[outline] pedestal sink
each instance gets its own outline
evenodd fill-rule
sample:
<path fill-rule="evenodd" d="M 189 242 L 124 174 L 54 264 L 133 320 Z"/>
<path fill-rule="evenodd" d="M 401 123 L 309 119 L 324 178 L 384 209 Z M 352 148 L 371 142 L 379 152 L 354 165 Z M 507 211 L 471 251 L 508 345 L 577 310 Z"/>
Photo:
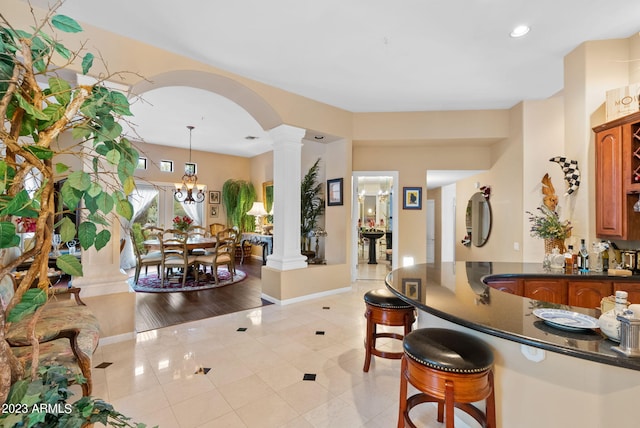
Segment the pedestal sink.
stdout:
<path fill-rule="evenodd" d="M 363 231 L 361 235 L 369 240 L 369 259 L 368 264 L 377 264 L 376 257 L 376 241 L 383 236 L 384 236 L 385 232 L 381 230 L 370 230 L 368 231 Z"/>

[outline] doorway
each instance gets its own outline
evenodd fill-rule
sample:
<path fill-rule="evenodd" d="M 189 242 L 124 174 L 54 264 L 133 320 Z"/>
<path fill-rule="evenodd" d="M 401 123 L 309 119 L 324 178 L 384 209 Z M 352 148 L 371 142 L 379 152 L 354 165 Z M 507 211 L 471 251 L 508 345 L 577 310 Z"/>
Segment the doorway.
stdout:
<path fill-rule="evenodd" d="M 398 175 L 396 171 L 362 171 L 353 173 L 352 185 L 353 189 L 352 220 L 353 239 L 351 244 L 352 264 L 351 276 L 353 281 L 366 279 L 382 280 L 396 266 L 397 258 L 395 254 L 397 248 L 398 230 L 398 193 L 397 189 Z M 371 229 L 382 232 L 371 235 L 366 231 Z M 367 233 L 369 237 L 363 236 Z"/>

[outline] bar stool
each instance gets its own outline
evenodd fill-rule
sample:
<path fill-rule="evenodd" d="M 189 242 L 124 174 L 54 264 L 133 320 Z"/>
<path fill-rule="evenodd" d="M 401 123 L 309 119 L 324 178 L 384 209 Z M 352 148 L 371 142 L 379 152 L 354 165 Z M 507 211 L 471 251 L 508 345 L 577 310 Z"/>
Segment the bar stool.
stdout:
<path fill-rule="evenodd" d="M 376 349 L 376 338 L 391 338 L 401 340 L 411 331 L 412 325 L 415 321 L 415 308 L 411 305 L 402 300 L 386 289 L 378 289 L 365 292 L 364 299 L 366 306 L 365 317 L 367 321 L 367 328 L 365 342 L 366 356 L 363 371 L 368 373 L 372 355 L 389 359 L 399 359 L 403 357 L 403 352 L 395 352 L 383 351 Z M 384 333 L 377 333 L 377 324 L 389 326 L 404 326 L 404 334 L 382 332 Z"/>
<path fill-rule="evenodd" d="M 496 428 L 494 387 L 493 378 L 493 353 L 485 343 L 472 336 L 457 331 L 438 328 L 422 328 L 414 331 L 407 335 L 403 342 L 404 354 L 401 364 L 401 376 L 399 406 L 398 428 L 416 427 L 409 417 L 410 410 L 416 405 L 427 402 L 438 402 L 437 421 L 443 423 L 443 413 L 446 428 L 454 428 L 454 406 L 471 416 L 485 428 Z M 471 403 L 486 399 L 486 409 L 484 413 Z M 420 391 L 407 399 L 407 382 Z"/>

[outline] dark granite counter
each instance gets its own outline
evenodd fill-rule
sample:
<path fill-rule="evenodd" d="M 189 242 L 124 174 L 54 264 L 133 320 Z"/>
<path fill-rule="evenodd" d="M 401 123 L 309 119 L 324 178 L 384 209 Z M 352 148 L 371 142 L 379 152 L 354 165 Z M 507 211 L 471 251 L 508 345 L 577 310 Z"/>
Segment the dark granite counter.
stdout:
<path fill-rule="evenodd" d="M 443 264 L 436 268 L 423 264 L 394 270 L 386 278 L 387 287 L 399 297 L 426 312 L 458 325 L 511 341 L 565 355 L 628 369 L 640 370 L 640 358 L 627 358 L 610 349 L 617 344 L 609 340 L 597 330 L 581 332 L 569 332 L 548 325 L 533 315 L 532 311 L 537 308 L 551 307 L 565 309 L 586 314 L 597 318 L 600 314 L 598 310 L 551 304 L 510 294 L 490 288 L 481 281 L 486 275 L 519 276 L 575 277 L 594 279 L 613 278 L 601 273 L 576 274 L 572 275 L 559 272 L 545 271 L 540 264 L 496 262 L 457 262 Z M 640 281 L 640 276 L 628 277 L 615 277 L 616 281 Z"/>

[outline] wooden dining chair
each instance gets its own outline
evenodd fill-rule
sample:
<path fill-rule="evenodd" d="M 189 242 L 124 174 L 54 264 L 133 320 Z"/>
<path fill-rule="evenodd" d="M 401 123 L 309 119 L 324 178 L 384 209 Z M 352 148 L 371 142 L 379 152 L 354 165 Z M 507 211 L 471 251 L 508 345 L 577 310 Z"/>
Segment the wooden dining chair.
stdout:
<path fill-rule="evenodd" d="M 190 269 L 196 267 L 196 256 L 190 254 L 187 247 L 187 241 L 188 235 L 182 231 L 175 229 L 167 229 L 159 237 L 162 257 L 161 258 L 161 274 L 160 278 L 163 287 L 165 282 L 165 278 L 170 279 L 171 276 L 182 276 L 182 286 L 184 287 L 186 283 L 186 279 Z M 195 272 L 197 280 L 197 269 Z"/>
<path fill-rule="evenodd" d="M 145 267 L 145 275 L 148 275 L 148 266 L 155 266 L 160 277 L 160 267 L 162 259 L 160 251 L 147 251 L 142 242 L 145 240 L 144 231 L 138 235 L 135 229 L 130 229 L 130 235 L 136 261 L 134 277 L 134 283 L 138 284 L 139 277 L 141 272 L 141 268 Z"/>
<path fill-rule="evenodd" d="M 218 267 L 226 266 L 227 269 L 233 278 L 235 271 L 235 243 L 231 240 L 222 240 L 217 242 L 213 252 L 205 255 L 200 255 L 196 257 L 196 264 L 203 267 L 203 272 L 206 273 L 206 266 L 210 267 L 212 275 L 216 284 L 219 284 L 218 271 Z"/>
<path fill-rule="evenodd" d="M 209 225 L 210 229 L 210 235 L 212 236 L 216 236 L 218 232 L 220 232 L 226 229 L 226 227 L 224 224 L 220 223 L 213 223 Z"/>
<path fill-rule="evenodd" d="M 194 240 L 207 238 L 210 236 L 209 232 L 205 227 L 198 225 L 192 225 L 187 230 L 188 234 L 188 238 Z M 192 255 L 202 255 L 208 252 L 205 248 L 195 248 L 190 251 Z"/>

